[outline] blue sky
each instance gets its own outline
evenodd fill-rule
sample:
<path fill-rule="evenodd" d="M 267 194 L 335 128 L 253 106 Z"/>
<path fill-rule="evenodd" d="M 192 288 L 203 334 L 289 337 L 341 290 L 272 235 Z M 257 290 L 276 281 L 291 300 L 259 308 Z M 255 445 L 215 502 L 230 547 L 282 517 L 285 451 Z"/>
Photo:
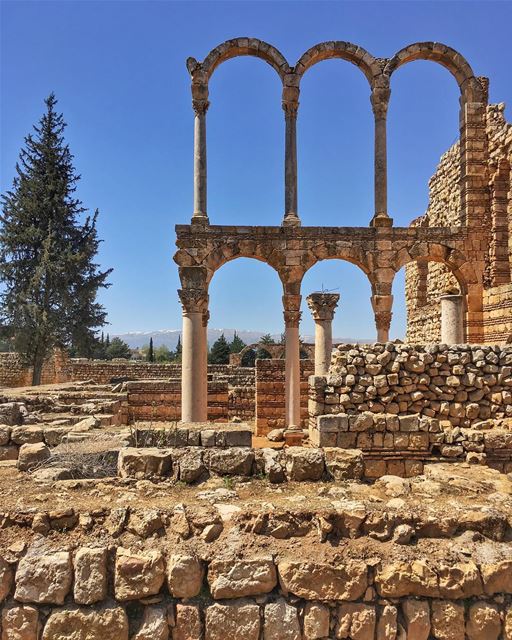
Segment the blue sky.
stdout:
<path fill-rule="evenodd" d="M 512 4 L 508 2 L 293 2 L 172 2 L 110 1 L 12 2 L 4 0 L 1 5 L 1 190 L 9 189 L 22 140 L 42 113 L 44 97 L 54 90 L 68 123 L 67 136 L 80 175 L 79 195 L 88 208 L 100 208 L 101 264 L 114 269 L 111 288 L 100 296 L 108 311 L 111 332 L 181 327 L 181 312 L 176 293 L 179 283 L 174 262 L 174 224 L 188 222 L 192 211 L 192 166 L 193 116 L 185 59 L 190 55 L 200 60 L 217 44 L 236 36 L 254 36 L 272 43 L 293 64 L 308 47 L 325 40 L 346 40 L 361 45 L 376 56 L 389 57 L 411 41 L 439 40 L 462 52 L 478 75 L 490 76 L 490 102 L 512 102 L 510 31 Z M 228 61 L 216 70 L 210 84 L 210 107 L 207 120 L 210 221 L 217 224 L 280 224 L 283 212 L 284 119 L 280 104 L 280 83 L 274 71 L 262 61 L 246 57 Z M 373 208 L 373 121 L 366 79 L 353 65 L 339 60 L 322 62 L 308 71 L 303 80 L 298 124 L 299 212 L 304 225 L 368 225 Z M 388 126 L 389 210 L 397 225 L 405 225 L 424 212 L 427 204 L 427 184 L 440 156 L 458 137 L 458 87 L 449 72 L 432 62 L 415 62 L 400 69 L 393 77 Z M 215 275 L 210 288 L 211 326 L 282 331 L 281 286 L 275 273 L 265 265 L 248 259 L 228 263 Z M 329 260 L 314 267 L 303 279 L 303 296 L 320 287 L 340 290 L 341 301 L 334 325 L 335 336 L 372 337 L 375 332 L 366 277 L 354 265 Z M 402 337 L 405 325 L 403 275 L 396 276 L 392 337 Z M 313 323 L 305 307 L 301 332 L 312 333 Z"/>

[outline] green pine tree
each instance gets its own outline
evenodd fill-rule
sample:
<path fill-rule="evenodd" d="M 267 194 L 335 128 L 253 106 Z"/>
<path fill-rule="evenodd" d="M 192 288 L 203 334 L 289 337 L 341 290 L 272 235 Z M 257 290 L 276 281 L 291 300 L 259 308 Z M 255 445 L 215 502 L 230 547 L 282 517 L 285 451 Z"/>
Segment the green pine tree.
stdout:
<path fill-rule="evenodd" d="M 33 367 L 33 384 L 39 384 L 44 361 L 56 346 L 71 347 L 79 355 L 92 356 L 97 343 L 96 330 L 106 323 L 106 311 L 96 300 L 98 290 L 109 286 L 106 280 L 112 270 L 100 271 L 95 261 L 99 244 L 96 227 L 98 212 L 81 220 L 86 210 L 74 195 L 79 177 L 75 172 L 72 162 L 73 157 L 62 136 L 66 125 L 61 114 L 55 112 L 56 98 L 52 93 L 45 101 L 46 110 L 34 132 L 25 138 L 25 147 L 21 150 L 12 189 L 2 196 L 2 212 L 0 216 L 0 276 L 4 289 L 0 296 L 0 322 L 13 327 L 15 347 L 27 364 Z"/>
<path fill-rule="evenodd" d="M 260 338 L 259 343 L 264 344 L 271 345 L 275 345 L 276 343 L 274 339 L 271 335 L 267 333 Z"/>
<path fill-rule="evenodd" d="M 123 358 L 130 359 L 132 354 L 129 345 L 118 337 L 114 337 L 110 343 L 106 350 L 106 358 L 110 360 L 114 358 Z"/>
<path fill-rule="evenodd" d="M 146 357 L 148 362 L 152 363 L 155 361 L 155 357 L 152 337 L 150 337 L 149 347 L 148 350 L 147 355 Z"/>
<path fill-rule="evenodd" d="M 237 334 L 235 330 L 233 339 L 230 344 L 230 353 L 239 353 L 246 345 L 246 344 Z"/>
<path fill-rule="evenodd" d="M 229 360 L 230 348 L 228 343 L 225 338 L 224 333 L 213 343 L 208 359 L 211 364 L 228 364 Z"/>

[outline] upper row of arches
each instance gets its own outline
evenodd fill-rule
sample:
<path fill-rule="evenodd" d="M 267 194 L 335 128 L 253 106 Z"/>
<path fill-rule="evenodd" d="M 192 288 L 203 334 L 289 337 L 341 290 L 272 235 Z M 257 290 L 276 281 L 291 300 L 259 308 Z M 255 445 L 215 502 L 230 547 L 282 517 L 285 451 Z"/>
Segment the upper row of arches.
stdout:
<path fill-rule="evenodd" d="M 199 70 L 203 72 L 206 83 L 219 65 L 229 59 L 240 56 L 253 56 L 262 59 L 275 69 L 284 85 L 299 87 L 302 76 L 310 68 L 322 60 L 336 58 L 347 60 L 357 66 L 365 75 L 372 90 L 378 86 L 380 78 L 389 78 L 396 69 L 409 62 L 416 60 L 428 60 L 436 62 L 447 68 L 457 81 L 462 94 L 473 91 L 472 99 L 478 101 L 483 97 L 482 88 L 466 59 L 454 49 L 441 43 L 425 42 L 410 44 L 402 49 L 390 58 L 377 58 L 360 46 L 344 41 L 327 41 L 313 46 L 304 53 L 292 68 L 281 52 L 272 45 L 256 38 L 243 38 L 230 39 L 211 50 L 202 63 L 193 58 L 188 58 L 187 67 L 192 76 Z"/>

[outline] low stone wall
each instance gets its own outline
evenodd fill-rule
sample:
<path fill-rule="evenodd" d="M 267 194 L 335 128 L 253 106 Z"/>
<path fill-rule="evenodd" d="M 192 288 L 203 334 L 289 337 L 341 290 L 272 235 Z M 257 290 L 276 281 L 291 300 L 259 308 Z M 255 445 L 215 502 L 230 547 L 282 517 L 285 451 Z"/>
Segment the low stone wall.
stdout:
<path fill-rule="evenodd" d="M 244 553 L 235 557 L 224 554 L 206 558 L 196 554 L 193 549 L 171 549 L 167 552 L 139 546 L 131 550 L 115 544 L 109 548 L 91 541 L 91 545 L 67 548 L 35 544 L 18 557 L 11 553 L 0 559 L 0 595 L 3 638 L 30 640 L 71 640 L 85 637 L 89 640 L 228 640 L 313 640 L 332 638 L 359 640 L 426 640 L 433 637 L 442 640 L 508 640 L 512 637 L 511 560 L 447 562 L 418 560 L 395 562 L 376 557 L 340 557 L 338 561 L 325 561 L 308 555 L 298 558 L 292 554 Z"/>
<path fill-rule="evenodd" d="M 255 419 L 256 429 L 256 435 L 263 436 L 267 434 L 273 429 L 285 427 L 285 361 L 281 359 L 256 360 L 256 415 Z M 308 377 L 314 373 L 314 361 L 307 359 L 301 359 L 300 364 L 301 392 L 301 417 L 302 425 L 305 429 L 308 424 Z"/>
<path fill-rule="evenodd" d="M 126 383 L 128 418 L 128 422 L 145 421 L 181 421 L 181 378 L 172 380 L 153 380 L 130 382 Z M 208 420 L 213 422 L 218 421 L 226 422 L 229 418 L 228 411 L 228 382 L 208 381 Z"/>
<path fill-rule="evenodd" d="M 213 428 L 206 425 L 199 425 L 194 428 L 179 427 L 174 429 L 163 429 L 138 426 L 130 430 L 129 442 L 131 447 L 177 448 L 184 447 L 220 447 L 224 448 L 235 447 L 252 447 L 252 430 L 245 425 L 224 425 L 219 428 Z"/>
<path fill-rule="evenodd" d="M 418 414 L 449 421 L 453 426 L 470 427 L 483 420 L 512 417 L 512 346 L 433 345 L 377 344 L 368 345 L 341 345 L 334 351 L 328 377 L 310 377 L 309 410 L 311 424 L 315 425 L 317 416 L 329 414 L 354 414 L 366 411 L 396 415 Z"/>
<path fill-rule="evenodd" d="M 17 353 L 0 353 L 0 388 L 7 388 L 29 386 L 32 384 L 32 368 L 25 367 Z M 56 350 L 54 355 L 44 364 L 41 377 L 41 384 L 51 384 L 69 381 L 72 377 L 69 359 L 65 353 Z"/>

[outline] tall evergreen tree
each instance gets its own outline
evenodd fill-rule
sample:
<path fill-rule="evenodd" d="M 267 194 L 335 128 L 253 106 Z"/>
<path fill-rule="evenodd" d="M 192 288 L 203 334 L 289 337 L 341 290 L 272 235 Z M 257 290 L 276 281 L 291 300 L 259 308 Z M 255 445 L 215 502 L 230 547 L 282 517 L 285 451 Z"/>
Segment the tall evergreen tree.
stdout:
<path fill-rule="evenodd" d="M 216 340 L 212 346 L 209 356 L 209 362 L 212 364 L 228 364 L 229 360 L 230 348 L 228 343 L 225 338 L 224 334 L 220 334 L 222 335 Z"/>
<path fill-rule="evenodd" d="M 153 341 L 152 337 L 150 337 L 149 348 L 147 354 L 147 361 L 151 363 L 153 363 L 155 360 Z"/>
<path fill-rule="evenodd" d="M 230 353 L 239 353 L 246 345 L 246 344 L 238 335 L 235 330 L 233 339 L 230 344 Z"/>
<path fill-rule="evenodd" d="M 116 358 L 121 358 L 130 359 L 132 355 L 131 349 L 128 344 L 118 337 L 114 337 L 106 350 L 106 358 L 110 360 Z"/>
<path fill-rule="evenodd" d="M 73 157 L 62 135 L 66 126 L 62 115 L 55 112 L 56 98 L 52 93 L 45 101 L 46 110 L 34 132 L 25 138 L 25 147 L 21 150 L 12 189 L 2 196 L 2 212 L 0 216 L 0 279 L 5 286 L 0 298 L 0 322 L 5 322 L 13 328 L 16 349 L 33 369 L 33 384 L 39 384 L 44 361 L 55 346 L 72 347 L 80 355 L 91 356 L 97 343 L 96 329 L 105 324 L 106 312 L 96 300 L 98 290 L 109 286 L 106 280 L 111 270 L 101 271 L 95 261 L 99 244 L 96 227 L 98 212 L 81 220 L 86 210 L 74 195 L 79 177 L 75 172 L 72 162 Z"/>
<path fill-rule="evenodd" d="M 174 360 L 177 362 L 181 362 L 182 358 L 182 353 L 181 334 L 180 336 L 179 334 L 175 352 L 174 353 Z"/>

